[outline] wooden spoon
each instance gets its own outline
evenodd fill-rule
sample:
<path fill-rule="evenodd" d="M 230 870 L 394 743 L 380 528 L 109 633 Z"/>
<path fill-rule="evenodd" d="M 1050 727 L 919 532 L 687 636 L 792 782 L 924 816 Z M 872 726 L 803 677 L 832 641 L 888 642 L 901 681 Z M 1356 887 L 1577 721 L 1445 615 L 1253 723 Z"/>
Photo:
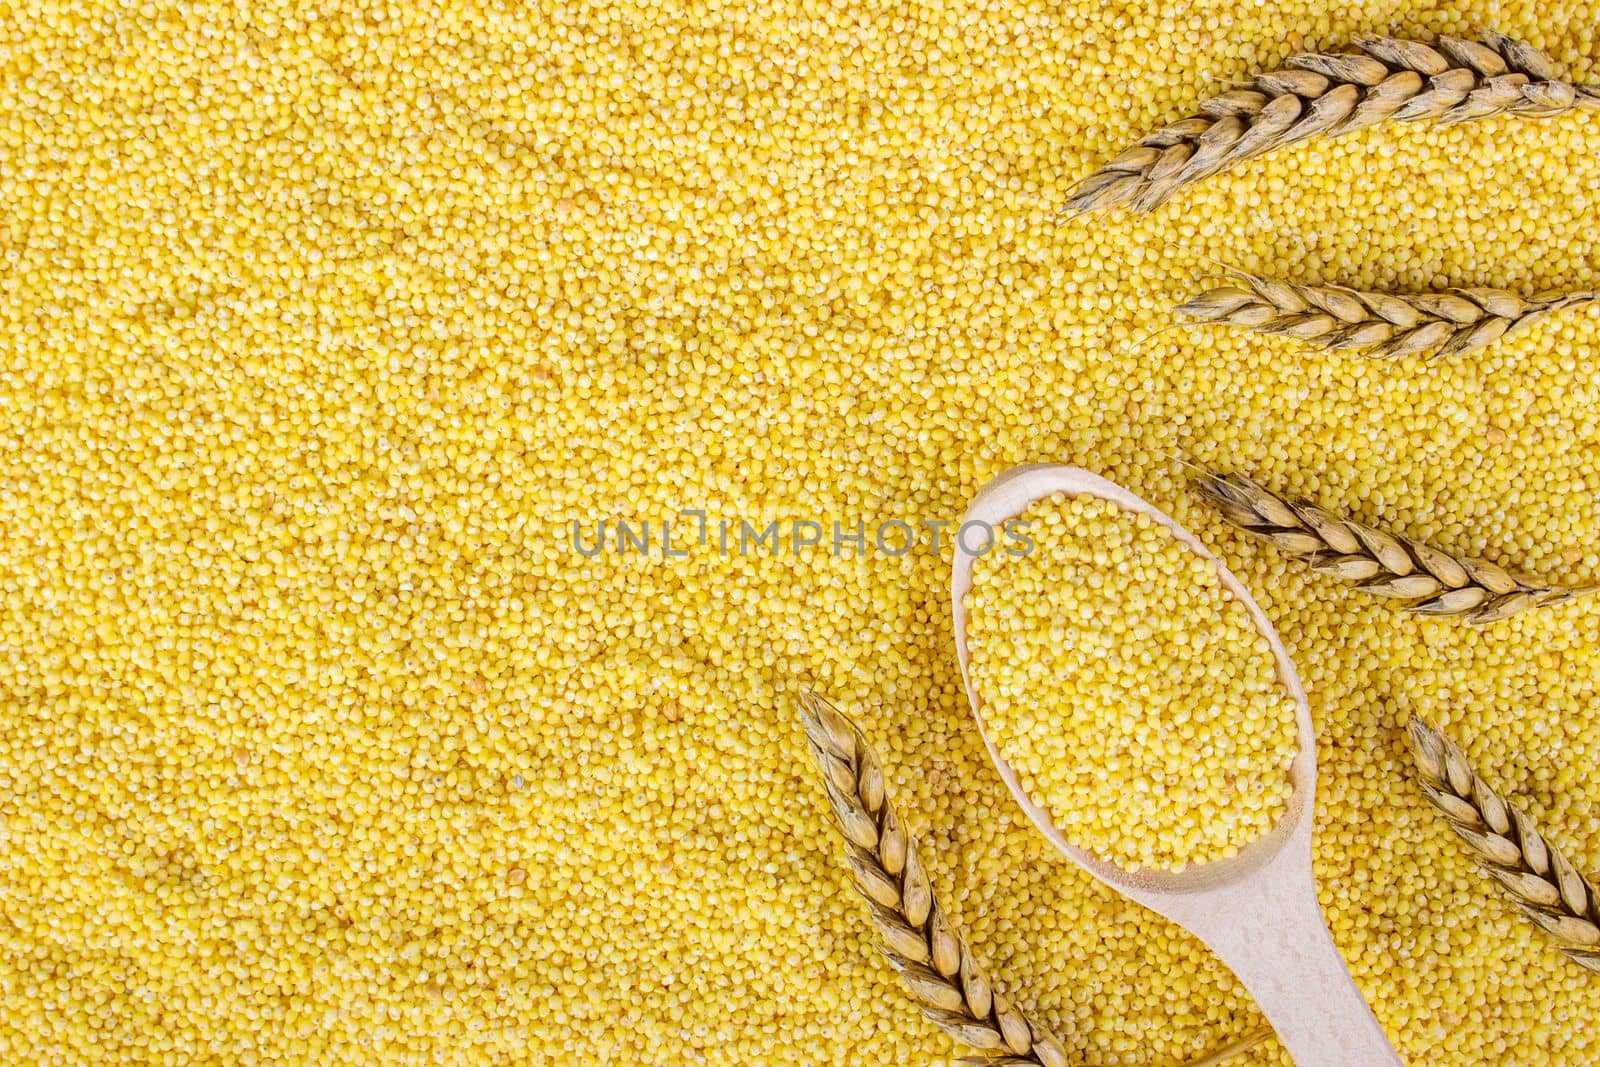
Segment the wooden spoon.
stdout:
<path fill-rule="evenodd" d="M 1398 1067 L 1402 1063 L 1355 985 L 1329 933 L 1316 893 L 1311 854 L 1316 748 L 1309 707 L 1298 675 L 1274 628 L 1242 584 L 1197 539 L 1160 510 L 1121 487 L 1082 469 L 1059 465 L 1035 464 L 1015 468 L 992 480 L 973 500 L 962 523 L 987 524 L 994 536 L 988 550 L 1000 551 L 1000 527 L 1033 503 L 1057 493 L 1095 496 L 1164 525 L 1184 544 L 1217 567 L 1224 586 L 1244 605 L 1273 650 L 1280 678 L 1295 701 L 1298 751 L 1290 769 L 1292 796 L 1277 825 L 1229 859 L 1190 866 L 1178 872 L 1127 871 L 1075 847 L 1055 828 L 1047 811 L 1025 793 L 1015 772 L 993 745 L 984 726 L 983 703 L 970 678 L 965 597 L 971 587 L 974 552 L 959 535 L 956 539 L 952 584 L 954 631 L 963 683 L 989 753 L 1003 781 L 1036 827 L 1067 857 L 1111 887 L 1193 932 L 1231 968 L 1249 990 L 1298 1067 Z"/>

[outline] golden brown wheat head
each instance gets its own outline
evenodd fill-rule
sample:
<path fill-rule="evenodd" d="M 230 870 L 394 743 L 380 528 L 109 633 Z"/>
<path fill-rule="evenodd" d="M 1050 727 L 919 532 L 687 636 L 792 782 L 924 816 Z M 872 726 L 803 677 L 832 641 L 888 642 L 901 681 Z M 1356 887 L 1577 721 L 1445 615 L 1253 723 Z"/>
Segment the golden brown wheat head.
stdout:
<path fill-rule="evenodd" d="M 1407 724 L 1407 732 L 1424 793 L 1522 913 L 1548 933 L 1562 952 L 1583 967 L 1600 973 L 1600 898 L 1593 883 L 1577 872 L 1561 851 L 1548 843 L 1524 812 L 1497 793 L 1473 770 L 1457 745 L 1427 722 L 1413 716 Z"/>
<path fill-rule="evenodd" d="M 964 938 L 952 929 L 933 895 L 914 840 L 905 829 L 886 795 L 882 768 L 868 742 L 852 722 L 822 697 L 808 691 L 799 698 L 802 720 L 831 805 L 849 849 L 849 865 L 857 888 L 867 901 L 881 940 L 880 948 L 928 1018 L 965 1045 L 995 1056 L 995 1063 L 1066 1067 L 1066 1054 L 1056 1038 L 998 994 L 972 956 Z"/>
<path fill-rule="evenodd" d="M 1493 622 L 1535 607 L 1563 602 L 1596 591 L 1596 586 L 1562 588 L 1539 585 L 1513 576 L 1494 564 L 1471 557 L 1453 555 L 1416 540 L 1391 534 L 1351 520 L 1338 518 L 1310 503 L 1289 500 L 1242 476 L 1208 473 L 1197 481 L 1197 490 L 1232 524 L 1307 562 L 1316 571 L 1355 584 L 1364 592 L 1406 601 L 1406 611 L 1433 616 L 1460 616 L 1473 625 Z"/>
<path fill-rule="evenodd" d="M 1289 59 L 1285 69 L 1257 76 L 1249 83 L 1204 102 L 1197 113 L 1152 132 L 1078 184 L 1065 207 L 1069 214 L 1126 204 L 1139 212 L 1153 210 L 1179 189 L 1268 151 L 1314 137 L 1344 134 L 1385 121 L 1427 121 L 1450 124 L 1505 114 L 1534 117 L 1555 115 L 1578 108 L 1600 108 L 1600 87 L 1576 85 L 1564 79 L 1552 61 L 1538 50 L 1497 33 L 1487 33 L 1480 43 L 1446 36 L 1431 44 L 1383 37 L 1365 37 L 1355 40 L 1356 52 L 1300 54 Z"/>
<path fill-rule="evenodd" d="M 1466 353 L 1482 348 L 1551 312 L 1600 300 L 1600 291 L 1584 291 L 1527 300 L 1503 289 L 1463 288 L 1436 293 L 1414 295 L 1356 290 L 1338 286 L 1305 286 L 1233 270 L 1241 285 L 1212 288 L 1174 309 L 1194 322 L 1228 325 L 1264 334 L 1291 337 L 1321 349 L 1356 351 L 1379 359 L 1418 355 L 1436 358 Z"/>
<path fill-rule="evenodd" d="M 899 974 L 925 1016 L 961 1042 L 984 1054 L 977 1062 L 989 1067 L 1065 1067 L 1068 1061 L 1060 1042 L 1040 1023 L 1029 1018 L 999 995 L 974 959 L 963 937 L 953 930 L 933 894 L 916 845 L 887 796 L 881 764 L 864 735 L 849 718 L 817 694 L 807 691 L 799 697 L 802 721 L 830 803 L 849 850 L 848 861 L 857 889 L 866 900 L 880 939 L 880 950 Z M 1256 1030 L 1185 1066 L 1213 1067 L 1247 1051 L 1271 1035 L 1271 1030 Z"/>

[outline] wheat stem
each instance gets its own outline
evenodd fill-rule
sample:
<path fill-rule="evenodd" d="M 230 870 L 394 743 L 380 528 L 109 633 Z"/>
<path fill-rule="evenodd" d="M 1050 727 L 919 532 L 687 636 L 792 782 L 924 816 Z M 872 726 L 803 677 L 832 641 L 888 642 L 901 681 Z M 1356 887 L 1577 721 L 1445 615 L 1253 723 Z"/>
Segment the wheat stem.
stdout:
<path fill-rule="evenodd" d="M 1240 285 L 1211 288 L 1174 309 L 1194 322 L 1228 325 L 1263 334 L 1292 337 L 1320 349 L 1356 351 L 1379 359 L 1419 355 L 1434 359 L 1478 350 L 1555 311 L 1600 300 L 1600 291 L 1589 290 L 1529 299 L 1504 290 L 1485 288 L 1460 288 L 1438 293 L 1416 295 L 1363 291 L 1337 286 L 1305 286 L 1233 270 Z"/>
<path fill-rule="evenodd" d="M 881 764 L 867 739 L 847 716 L 814 692 L 805 691 L 798 700 L 804 729 L 840 830 L 847 843 L 849 868 L 881 938 L 879 947 L 926 1017 L 959 1041 L 984 1054 L 980 1062 L 990 1067 L 1066 1067 L 1068 1061 L 1062 1045 L 1041 1022 L 1030 1018 L 998 993 L 936 900 L 915 841 L 898 816 L 888 796 Z M 1255 1045 L 1270 1033 L 1263 1030 L 1201 1060 L 1199 1064 L 1216 1064 Z"/>
<path fill-rule="evenodd" d="M 1259 1044 L 1274 1034 L 1270 1029 L 1260 1029 L 1231 1042 L 1200 1058 L 1187 1063 L 1184 1067 L 1217 1067 Z"/>
<path fill-rule="evenodd" d="M 1550 844 L 1521 809 L 1507 801 L 1476 774 L 1457 745 L 1430 724 L 1412 716 L 1406 728 L 1424 794 L 1469 848 L 1481 865 L 1524 915 L 1546 932 L 1560 951 L 1587 970 L 1600 972 L 1600 894 L 1592 882 L 1578 872 L 1559 849 Z"/>
<path fill-rule="evenodd" d="M 1205 473 L 1196 483 L 1198 491 L 1233 525 L 1308 563 L 1316 571 L 1351 583 L 1367 593 L 1403 600 L 1407 611 L 1432 616 L 1458 616 L 1475 625 L 1494 622 L 1532 608 L 1560 603 L 1600 590 L 1600 586 L 1552 587 L 1521 579 L 1484 560 L 1447 553 L 1425 543 L 1334 516 L 1313 504 L 1287 499 L 1242 476 Z"/>
<path fill-rule="evenodd" d="M 1139 212 L 1153 210 L 1181 188 L 1280 147 L 1316 137 L 1340 135 L 1386 121 L 1430 121 L 1449 125 L 1499 115 L 1545 117 L 1581 108 L 1600 108 L 1600 86 L 1576 85 L 1563 79 L 1554 62 L 1537 49 L 1494 32 L 1477 42 L 1442 36 L 1433 44 L 1383 37 L 1358 37 L 1353 53 L 1314 53 L 1292 56 L 1284 69 L 1258 76 L 1245 85 L 1204 102 L 1197 113 L 1150 133 L 1076 186 L 1064 210 L 1071 214 L 1126 204 Z"/>

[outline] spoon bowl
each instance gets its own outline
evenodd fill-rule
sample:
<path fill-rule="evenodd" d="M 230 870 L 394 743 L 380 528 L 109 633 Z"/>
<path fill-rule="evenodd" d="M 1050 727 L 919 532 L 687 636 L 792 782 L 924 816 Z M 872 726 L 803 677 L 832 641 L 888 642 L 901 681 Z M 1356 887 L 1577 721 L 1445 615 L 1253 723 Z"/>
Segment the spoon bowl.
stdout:
<path fill-rule="evenodd" d="M 1047 811 L 1024 791 L 1018 775 L 994 745 L 985 724 L 982 699 L 971 682 L 965 599 L 972 586 L 975 553 L 956 537 L 951 590 L 955 641 L 963 684 L 992 762 L 1024 813 L 1060 852 L 1101 881 L 1195 933 L 1230 967 L 1250 991 L 1299 1067 L 1390 1067 L 1401 1062 L 1356 987 L 1328 931 L 1316 893 L 1311 864 L 1311 839 L 1316 778 L 1315 736 L 1309 705 L 1295 667 L 1274 627 L 1239 580 L 1190 533 L 1159 509 L 1122 487 L 1082 469 L 1055 464 L 1032 464 L 1010 469 L 986 485 L 973 500 L 962 521 L 997 530 L 1035 503 L 1057 493 L 1094 496 L 1158 523 L 1216 568 L 1222 583 L 1245 608 L 1272 649 L 1279 678 L 1295 704 L 1297 753 L 1290 767 L 1291 798 L 1274 826 L 1227 859 L 1191 865 L 1178 871 L 1126 870 L 1076 846 L 1057 829 Z"/>

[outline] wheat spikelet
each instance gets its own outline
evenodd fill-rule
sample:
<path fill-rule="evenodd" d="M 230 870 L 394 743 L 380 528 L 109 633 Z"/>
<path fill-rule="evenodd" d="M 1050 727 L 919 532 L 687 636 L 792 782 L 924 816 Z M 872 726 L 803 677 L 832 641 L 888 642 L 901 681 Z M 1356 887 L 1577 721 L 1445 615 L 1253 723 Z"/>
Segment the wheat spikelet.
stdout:
<path fill-rule="evenodd" d="M 1376 358 L 1397 358 L 1416 354 L 1436 358 L 1466 353 L 1482 348 L 1549 313 L 1590 302 L 1600 302 L 1600 290 L 1528 299 L 1500 289 L 1462 288 L 1439 293 L 1413 295 L 1362 291 L 1336 286 L 1306 286 L 1232 270 L 1242 285 L 1209 289 L 1174 310 L 1196 322 L 1225 324 L 1264 334 L 1293 337 L 1320 349 L 1357 351 Z"/>
<path fill-rule="evenodd" d="M 1149 134 L 1078 184 L 1064 209 L 1070 214 L 1126 204 L 1139 212 L 1153 210 L 1181 188 L 1274 149 L 1314 137 L 1340 135 L 1386 121 L 1428 121 L 1451 124 L 1500 115 L 1551 116 L 1579 108 L 1600 108 L 1600 87 L 1576 85 L 1563 79 L 1551 60 L 1535 48 L 1491 32 L 1480 43 L 1446 36 L 1431 44 L 1383 37 L 1358 37 L 1353 54 L 1315 53 L 1292 56 L 1284 69 L 1261 75 L 1245 85 L 1204 102 L 1197 113 Z"/>
<path fill-rule="evenodd" d="M 848 862 L 858 891 L 865 897 L 881 939 L 880 950 L 900 975 L 925 1016 L 961 1042 L 984 1054 L 977 1062 L 989 1067 L 1066 1067 L 1068 1060 L 1060 1043 L 1040 1022 L 1030 1019 L 998 994 L 973 958 L 963 936 L 953 930 L 934 896 L 914 839 L 906 831 L 886 793 L 881 764 L 862 732 L 837 707 L 809 690 L 799 697 L 802 721 L 830 803 L 849 848 Z M 1258 1030 L 1187 1066 L 1198 1067 L 1219 1064 L 1262 1042 L 1272 1031 Z"/>
<path fill-rule="evenodd" d="M 1486 872 L 1498 882 L 1523 914 L 1547 932 L 1561 952 L 1588 970 L 1600 972 L 1600 893 L 1561 853 L 1544 838 L 1523 811 L 1508 802 L 1475 773 L 1457 745 L 1425 721 L 1413 716 L 1407 723 L 1407 733 L 1425 795 L 1471 849 Z"/>
<path fill-rule="evenodd" d="M 1317 571 L 1355 584 L 1365 592 L 1407 601 L 1406 611 L 1433 616 L 1458 616 L 1475 625 L 1494 622 L 1532 608 L 1559 603 L 1596 591 L 1600 586 L 1556 588 L 1527 582 L 1484 560 L 1449 554 L 1419 541 L 1387 533 L 1351 520 L 1338 518 L 1313 505 L 1283 498 L 1245 477 L 1208 473 L 1198 480 L 1197 489 L 1232 524 L 1305 561 Z"/>
<path fill-rule="evenodd" d="M 934 897 L 917 848 L 886 796 L 882 768 L 865 737 L 835 706 L 808 691 L 799 698 L 803 725 L 840 829 L 849 846 L 849 865 L 858 889 L 867 900 L 881 939 L 880 950 L 900 975 L 925 1016 L 961 1042 L 995 1058 L 990 1062 L 1066 1067 L 1067 1059 L 1061 1044 L 1044 1026 L 1028 1018 L 997 993 L 974 959 L 963 937 L 952 929 Z"/>

